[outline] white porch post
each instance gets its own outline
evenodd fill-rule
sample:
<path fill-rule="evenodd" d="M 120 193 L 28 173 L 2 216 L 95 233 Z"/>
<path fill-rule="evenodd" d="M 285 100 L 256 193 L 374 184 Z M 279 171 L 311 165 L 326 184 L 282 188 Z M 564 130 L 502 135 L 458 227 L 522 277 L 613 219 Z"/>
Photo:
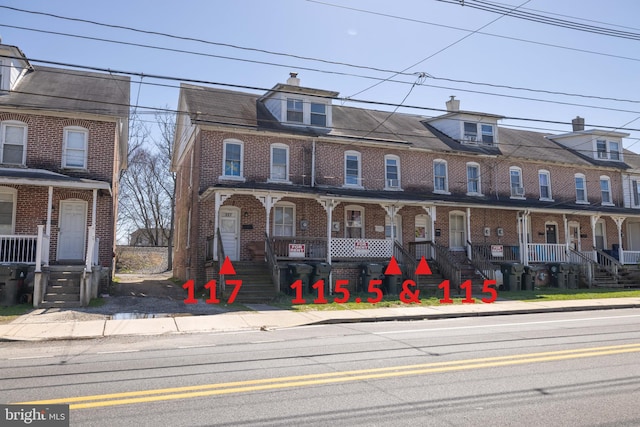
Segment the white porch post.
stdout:
<path fill-rule="evenodd" d="M 53 191 L 53 187 L 49 185 L 48 190 L 47 215 L 45 234 L 46 238 L 45 243 L 46 241 L 46 247 L 44 247 L 44 255 L 42 261 L 45 266 L 49 267 L 49 251 L 50 251 L 49 247 L 51 239 L 51 229 L 52 209 Z"/>
<path fill-rule="evenodd" d="M 622 227 L 623 223 L 626 218 L 627 217 L 615 216 L 610 217 L 613 219 L 617 227 L 618 237 L 619 251 L 618 256 L 620 263 L 624 264 L 624 256 L 622 242 Z"/>
<path fill-rule="evenodd" d="M 521 258 L 522 262 L 525 266 L 529 266 L 528 239 L 528 228 L 530 212 L 528 211 L 524 211 L 521 217 L 521 229 L 522 253 Z"/>
<path fill-rule="evenodd" d="M 563 218 L 564 232 L 565 242 L 566 250 L 568 253 L 569 247 L 569 238 L 568 221 L 566 215 L 567 214 L 563 214 Z"/>
<path fill-rule="evenodd" d="M 466 234 L 466 238 L 468 242 L 471 242 L 471 227 L 470 220 L 471 212 L 470 208 L 466 208 L 467 213 L 466 217 L 467 219 L 467 223 L 466 225 L 467 229 Z M 466 242 L 465 241 L 465 246 L 467 249 L 467 258 L 471 260 L 472 254 L 471 246 L 466 244 Z"/>
<path fill-rule="evenodd" d="M 430 218 L 430 238 L 432 242 L 435 242 L 435 232 L 436 210 L 436 206 L 422 206 L 425 211 L 426 211 Z M 434 251 L 435 249 L 431 246 L 430 245 L 431 251 L 430 257 L 433 258 L 435 257 Z"/>
<path fill-rule="evenodd" d="M 95 229 L 96 224 L 97 204 L 97 194 L 98 190 L 94 188 L 93 192 L 92 209 L 92 218 L 91 224 Z"/>
<path fill-rule="evenodd" d="M 318 201 L 325 210 L 327 217 L 327 235 L 326 262 L 331 265 L 332 259 L 331 247 L 332 235 L 332 212 L 336 204 L 335 199 L 326 199 Z M 332 271 L 329 274 L 329 290 L 331 294 L 333 291 Z"/>
<path fill-rule="evenodd" d="M 596 245 L 596 237 L 595 232 L 596 224 L 600 218 L 600 215 L 592 215 L 590 218 L 591 231 L 592 237 L 592 245 L 595 251 Z"/>
<path fill-rule="evenodd" d="M 265 209 L 266 213 L 265 218 L 266 216 L 266 228 L 265 226 L 266 233 L 269 237 L 271 235 L 269 231 L 270 229 L 270 214 L 271 210 L 276 203 L 283 197 L 279 196 L 275 196 L 268 194 L 269 195 L 257 196 L 259 195 L 254 196 L 258 199 Z"/>

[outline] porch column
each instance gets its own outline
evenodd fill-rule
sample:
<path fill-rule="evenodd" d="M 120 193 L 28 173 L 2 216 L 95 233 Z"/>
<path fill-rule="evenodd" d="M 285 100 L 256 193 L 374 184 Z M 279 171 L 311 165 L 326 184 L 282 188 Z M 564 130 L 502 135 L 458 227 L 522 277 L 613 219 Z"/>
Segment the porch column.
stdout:
<path fill-rule="evenodd" d="M 224 194 L 216 192 L 214 196 L 214 231 L 213 236 L 214 234 L 213 251 L 213 259 L 218 262 L 218 233 L 219 209 L 223 204 L 230 196 L 230 194 Z"/>
<path fill-rule="evenodd" d="M 569 247 L 569 240 L 568 221 L 566 215 L 567 214 L 563 214 L 563 220 L 564 230 L 565 242 L 566 250 L 568 253 Z"/>
<path fill-rule="evenodd" d="M 96 225 L 97 202 L 97 194 L 98 190 L 93 188 L 92 212 L 92 227 L 95 227 Z"/>
<path fill-rule="evenodd" d="M 331 265 L 332 259 L 331 247 L 332 235 L 332 212 L 334 208 L 337 204 L 334 199 L 326 199 L 318 201 L 325 210 L 327 218 L 327 239 L 326 258 L 326 262 Z M 329 289 L 330 293 L 333 293 L 333 288 L 332 271 L 329 274 Z"/>
<path fill-rule="evenodd" d="M 45 232 L 46 238 L 46 247 L 42 248 L 45 251 L 42 260 L 45 266 L 49 267 L 49 250 L 50 252 L 49 244 L 51 237 L 51 229 L 52 209 L 53 191 L 53 187 L 49 185 L 48 190 L 47 215 Z"/>
<path fill-rule="evenodd" d="M 386 213 L 389 217 L 391 221 L 391 236 L 392 246 L 395 241 L 395 232 L 394 228 L 395 224 L 395 218 L 397 214 L 397 212 L 401 207 L 395 206 L 397 205 L 380 204 L 380 206 L 384 209 Z"/>
<path fill-rule="evenodd" d="M 611 217 L 615 223 L 617 227 L 618 236 L 619 252 L 619 256 L 618 256 L 620 263 L 624 264 L 624 256 L 622 244 L 622 225 L 626 217 L 617 216 L 613 216 Z"/>
<path fill-rule="evenodd" d="M 524 265 L 527 266 L 529 265 L 528 241 L 528 225 L 530 212 L 527 210 L 522 213 L 519 218 L 519 228 L 521 247 L 521 260 Z"/>
<path fill-rule="evenodd" d="M 265 230 L 267 235 L 270 236 L 270 212 L 273 207 L 282 197 L 280 196 L 275 196 L 268 194 L 269 195 L 255 196 L 258 199 L 265 209 L 266 213 L 266 226 Z"/>
<path fill-rule="evenodd" d="M 469 207 L 465 210 L 467 211 L 467 216 L 466 214 L 467 220 L 467 225 L 466 223 L 467 228 L 466 237 L 467 235 L 467 240 L 470 244 L 471 240 L 471 226 L 470 222 L 471 211 Z M 465 241 L 465 246 L 467 249 L 467 258 L 471 260 L 472 254 L 471 246 L 466 244 L 466 242 Z"/>
<path fill-rule="evenodd" d="M 435 230 L 436 210 L 436 206 L 422 206 L 422 208 L 426 211 L 430 218 L 430 228 L 431 226 L 430 234 L 430 238 L 432 242 L 435 242 Z M 431 251 L 431 258 L 435 258 L 434 250 L 433 246 L 430 245 Z"/>
<path fill-rule="evenodd" d="M 592 215 L 590 218 L 591 231 L 592 237 L 592 245 L 595 251 L 596 245 L 596 239 L 595 230 L 596 224 L 600 218 L 600 215 Z"/>

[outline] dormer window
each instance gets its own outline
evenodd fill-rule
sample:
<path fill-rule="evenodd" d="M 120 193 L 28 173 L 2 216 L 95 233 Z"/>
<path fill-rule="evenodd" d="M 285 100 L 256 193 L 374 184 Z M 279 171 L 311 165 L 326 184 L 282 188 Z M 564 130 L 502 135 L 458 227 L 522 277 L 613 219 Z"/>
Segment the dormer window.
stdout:
<path fill-rule="evenodd" d="M 596 142 L 596 155 L 597 159 L 605 160 L 609 160 L 620 161 L 621 159 L 620 146 L 619 142 L 615 141 L 610 141 L 602 139 L 598 139 Z"/>
<path fill-rule="evenodd" d="M 478 143 L 478 142 L 489 145 L 493 145 L 495 140 L 495 133 L 494 126 L 490 124 L 482 123 L 468 122 L 464 122 L 463 127 L 464 127 L 463 140 L 465 142 Z"/>
<path fill-rule="evenodd" d="M 287 99 L 287 121 L 292 122 L 303 123 L 303 99 L 295 99 L 289 98 L 291 99 Z"/>
<path fill-rule="evenodd" d="M 311 125 L 325 127 L 327 122 L 326 105 L 317 103 L 311 103 Z"/>

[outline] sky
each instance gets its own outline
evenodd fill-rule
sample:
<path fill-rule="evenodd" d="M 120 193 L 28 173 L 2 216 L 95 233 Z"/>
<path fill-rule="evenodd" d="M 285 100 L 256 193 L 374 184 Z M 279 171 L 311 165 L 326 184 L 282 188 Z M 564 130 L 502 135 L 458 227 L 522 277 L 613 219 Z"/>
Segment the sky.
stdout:
<path fill-rule="evenodd" d="M 184 0 L 180 2 L 161 0 L 112 0 L 108 2 L 32 0 L 0 0 L 0 35 L 3 43 L 18 46 L 35 66 L 47 61 L 136 73 L 132 78 L 131 100 L 135 110 L 151 124 L 153 108 L 177 108 L 179 82 L 190 78 L 215 87 L 259 93 L 286 81 L 290 72 L 297 72 L 303 86 L 338 91 L 341 98 L 333 103 L 431 116 L 440 115 L 451 95 L 461 101 L 460 109 L 503 115 L 500 125 L 524 127 L 541 132 L 559 133 L 571 131 L 571 119 L 577 116 L 585 118 L 586 128 L 610 128 L 631 134 L 624 142 L 624 147 L 640 154 L 640 44 L 639 3 L 635 0 L 480 0 L 395 0 Z M 486 5 L 487 1 L 525 13 L 543 15 L 589 26 L 590 33 L 474 9 L 472 5 Z M 625 37 L 596 34 L 593 26 L 630 33 Z M 361 104 L 363 100 L 382 104 Z M 156 74 L 170 79 L 155 79 Z"/>

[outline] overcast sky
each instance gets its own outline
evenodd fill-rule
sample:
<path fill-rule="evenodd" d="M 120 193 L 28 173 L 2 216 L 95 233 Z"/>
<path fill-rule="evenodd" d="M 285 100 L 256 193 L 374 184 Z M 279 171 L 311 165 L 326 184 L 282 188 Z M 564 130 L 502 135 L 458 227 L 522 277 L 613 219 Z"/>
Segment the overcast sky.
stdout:
<path fill-rule="evenodd" d="M 615 127 L 631 134 L 624 146 L 640 153 L 640 99 L 640 22 L 640 2 L 633 0 L 500 0 L 499 5 L 516 8 L 530 19 L 533 13 L 589 26 L 589 32 L 540 23 L 471 8 L 478 1 L 424 0 L 325 0 L 184 0 L 180 2 L 161 0 L 112 0 L 108 2 L 32 0 L 0 0 L 0 35 L 4 44 L 17 45 L 37 65 L 40 60 L 174 77 L 178 80 L 132 77 L 132 100 L 143 114 L 146 107 L 177 106 L 179 80 L 188 79 L 266 89 L 286 80 L 290 71 L 298 72 L 304 86 L 338 91 L 341 97 L 418 107 L 399 110 L 429 116 L 438 115 L 451 94 L 461 100 L 461 109 L 491 113 L 528 121 L 503 120 L 500 124 L 524 126 L 544 132 L 570 132 L 570 120 L 577 115 L 586 118 L 586 127 Z M 80 19 L 203 40 L 193 41 L 14 10 L 7 7 Z M 594 27 L 630 33 L 626 37 L 596 34 Z M 393 106 L 365 105 L 369 108 L 391 110 Z M 147 47 L 118 44 L 106 40 L 147 45 Z M 356 101 L 334 101 L 362 107 Z M 519 91 L 495 85 L 531 89 Z"/>

